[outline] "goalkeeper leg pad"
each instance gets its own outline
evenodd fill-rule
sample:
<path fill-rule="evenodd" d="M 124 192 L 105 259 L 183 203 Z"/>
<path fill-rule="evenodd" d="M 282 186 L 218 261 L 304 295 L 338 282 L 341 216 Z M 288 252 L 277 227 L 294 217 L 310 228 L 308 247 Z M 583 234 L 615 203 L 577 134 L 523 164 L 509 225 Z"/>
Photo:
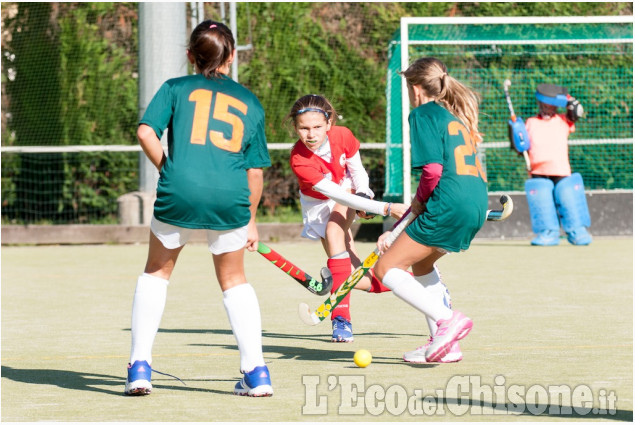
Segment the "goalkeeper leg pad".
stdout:
<path fill-rule="evenodd" d="M 550 179 L 542 178 L 532 178 L 525 181 L 525 188 L 532 227 L 532 231 L 538 235 L 531 241 L 532 245 L 546 246 L 549 245 L 557 245 L 559 241 L 560 224 L 558 218 L 553 193 L 554 185 Z"/>
<path fill-rule="evenodd" d="M 593 239 L 586 229 L 591 226 L 591 221 L 583 183 L 582 176 L 578 173 L 573 173 L 572 175 L 559 181 L 554 190 L 554 195 L 557 209 L 562 222 L 562 226 L 568 236 L 568 241 L 574 245 L 588 245 Z"/>

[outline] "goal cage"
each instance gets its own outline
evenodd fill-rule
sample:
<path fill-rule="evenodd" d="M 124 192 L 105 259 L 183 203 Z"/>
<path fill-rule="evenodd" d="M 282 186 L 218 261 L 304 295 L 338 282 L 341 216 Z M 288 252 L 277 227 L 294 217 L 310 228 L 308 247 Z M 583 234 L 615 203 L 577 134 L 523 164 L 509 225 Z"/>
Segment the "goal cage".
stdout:
<path fill-rule="evenodd" d="M 564 86 L 584 106 L 585 114 L 576 124 L 576 130 L 569 139 L 569 154 L 572 171 L 582 173 L 586 189 L 633 189 L 633 16 L 613 16 L 609 17 L 515 17 L 493 18 L 450 18 L 402 17 L 400 29 L 391 39 L 387 74 L 386 149 L 386 170 L 384 199 L 409 202 L 418 181 L 410 168 L 410 144 L 408 120 L 410 109 L 405 80 L 399 73 L 417 58 L 427 56 L 437 57 L 447 65 L 450 74 L 479 93 L 481 99 L 479 125 L 484 141 L 479 146 L 479 155 L 487 173 L 489 191 L 524 191 L 524 182 L 527 177 L 523 158 L 510 148 L 507 123 L 510 115 L 503 88 L 505 78 L 511 81 L 510 93 L 516 115 L 526 120 L 537 113 L 535 93 L 537 84 L 548 83 Z"/>

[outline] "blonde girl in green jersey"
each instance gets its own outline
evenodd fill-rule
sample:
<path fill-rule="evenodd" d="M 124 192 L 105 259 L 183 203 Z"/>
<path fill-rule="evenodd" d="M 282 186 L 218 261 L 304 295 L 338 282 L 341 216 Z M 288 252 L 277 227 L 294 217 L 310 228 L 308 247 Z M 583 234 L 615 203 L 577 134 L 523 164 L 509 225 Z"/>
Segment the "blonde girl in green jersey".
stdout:
<path fill-rule="evenodd" d="M 445 253 L 466 250 L 486 219 L 487 209 L 487 181 L 476 151 L 476 146 L 482 140 L 478 130 L 478 95 L 450 75 L 445 65 L 437 59 L 428 57 L 416 60 L 403 74 L 406 79 L 412 111 L 409 116 L 413 169 L 421 169 L 421 179 L 411 206 L 416 217 L 412 222 L 390 247 L 386 247 L 384 234 L 377 243 L 384 252 L 375 266 L 375 273 L 394 294 L 425 315 L 431 330 L 431 338 L 426 344 L 404 355 L 404 360 L 412 363 L 453 362 L 463 358 L 457 343 L 472 329 L 472 321 L 460 312 L 452 309 L 444 301 L 444 287 L 435 264 Z M 405 270 L 412 266 L 413 276 Z"/>

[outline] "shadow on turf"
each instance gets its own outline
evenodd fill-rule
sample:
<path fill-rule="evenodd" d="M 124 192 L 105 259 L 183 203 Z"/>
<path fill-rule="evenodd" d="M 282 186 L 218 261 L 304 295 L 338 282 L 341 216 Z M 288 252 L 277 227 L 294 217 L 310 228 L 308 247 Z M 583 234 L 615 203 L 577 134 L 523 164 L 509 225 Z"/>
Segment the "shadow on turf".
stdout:
<path fill-rule="evenodd" d="M 309 340 L 328 343 L 330 344 L 330 328 L 326 328 L 325 333 L 310 335 L 287 334 L 268 332 L 264 329 L 261 336 L 264 338 L 278 338 L 298 340 Z M 201 334 L 233 335 L 231 329 L 170 329 L 160 328 L 158 332 L 163 333 Z M 384 338 L 417 337 L 421 337 L 423 340 L 423 336 L 418 334 L 395 333 L 381 332 L 373 332 L 371 333 L 355 333 L 355 337 Z M 130 328 L 122 330 L 129 332 Z"/>
<path fill-rule="evenodd" d="M 350 351 L 332 350 L 324 350 L 317 348 L 308 349 L 303 347 L 291 346 L 271 345 L 263 344 L 263 351 L 266 353 L 278 353 L 281 359 L 294 359 L 312 361 L 317 361 L 350 362 L 354 353 L 353 348 L 347 344 L 337 344 L 336 346 L 344 349 L 351 347 Z M 330 336 L 322 334 L 316 335 L 307 335 L 285 334 L 263 331 L 262 338 L 273 338 L 316 341 L 325 343 L 329 345 L 333 344 L 330 340 Z M 159 333 L 205 334 L 232 335 L 232 331 L 228 329 L 170 329 L 160 328 Z M 406 363 L 400 358 L 387 358 L 375 357 L 372 361 L 376 364 L 395 364 L 418 368 L 429 368 L 438 366 L 438 364 L 422 364 Z M 413 334 L 378 332 L 371 333 L 355 333 L 356 337 L 380 337 L 384 338 L 417 337 L 422 335 Z M 192 346 L 211 347 L 218 347 L 231 350 L 236 350 L 236 345 L 214 344 L 191 344 Z M 129 327 L 123 331 L 130 331 Z M 350 367 L 357 368 L 355 365 Z"/>
<path fill-rule="evenodd" d="M 606 420 L 626 421 L 633 422 L 633 411 L 615 409 L 615 413 L 598 413 L 594 414 L 591 412 L 585 415 L 577 413 L 571 406 L 565 406 L 553 404 L 531 404 L 531 409 L 537 412 L 543 412 L 545 413 L 534 414 L 528 411 L 525 405 L 519 406 L 525 410 L 520 413 L 514 413 L 508 412 L 507 408 L 494 407 L 492 403 L 479 400 L 469 399 L 463 398 L 459 399 L 453 398 L 445 398 L 444 402 L 446 406 L 453 405 L 460 406 L 464 409 L 469 406 L 468 412 L 465 414 L 469 416 L 469 410 L 475 408 L 480 408 L 486 411 L 492 411 L 495 416 L 505 415 L 510 418 L 523 416 L 530 417 L 573 419 Z M 571 408 L 572 413 L 549 413 L 550 410 L 561 412 L 563 408 L 567 410 Z M 478 415 L 484 417 L 493 415 L 489 413 Z M 468 417 L 473 419 L 476 415 L 472 415 Z M 458 418 L 462 416 L 455 416 Z"/>
<path fill-rule="evenodd" d="M 269 345 L 263 344 L 263 351 L 265 356 L 275 354 L 280 355 L 275 359 L 286 360 L 292 360 L 313 361 L 322 362 L 326 361 L 335 362 L 352 362 L 353 351 L 324 350 L 320 349 L 311 349 L 303 347 L 297 347 L 274 345 Z M 236 345 L 216 344 L 191 344 L 194 346 L 219 348 L 229 350 L 237 350 Z"/>
<path fill-rule="evenodd" d="M 295 346 L 269 345 L 265 343 L 262 350 L 266 353 L 278 353 L 281 359 L 294 359 L 312 361 L 321 361 L 350 362 L 354 352 L 353 347 L 345 343 L 334 345 L 345 350 L 326 350 L 318 348 L 308 348 Z M 313 341 L 322 342 L 328 345 L 333 346 L 330 340 L 330 334 L 308 335 L 283 334 L 264 331 L 262 333 L 263 338 L 286 339 Z M 158 330 L 162 333 L 182 333 L 205 334 L 232 335 L 232 331 L 227 329 L 163 329 Z M 413 334 L 404 334 L 380 332 L 374 332 L 372 333 L 356 333 L 355 337 L 371 337 L 392 338 L 420 336 Z M 384 358 L 382 362 L 380 357 L 373 360 L 376 363 L 395 364 L 393 363 L 403 364 L 420 367 L 432 367 L 437 365 L 415 365 L 406 363 L 399 359 Z M 236 345 L 198 343 L 191 346 L 212 347 L 218 347 L 226 349 L 235 350 Z M 351 351 L 346 351 L 349 346 Z"/>
<path fill-rule="evenodd" d="M 327 345 L 344 349 L 342 350 L 325 350 L 318 348 L 309 348 L 293 346 L 271 345 L 263 344 L 263 352 L 268 353 L 278 353 L 281 359 L 293 359 L 315 361 L 351 362 L 354 352 L 352 345 L 342 343 L 333 345 L 328 334 L 307 335 L 285 334 L 263 331 L 262 338 L 272 338 L 313 341 L 322 342 Z M 226 335 L 232 335 L 232 331 L 228 329 L 170 329 L 160 328 L 159 333 L 207 334 Z M 423 368 L 436 367 L 436 364 L 416 364 L 403 362 L 401 358 L 374 357 L 373 362 L 377 364 L 395 364 Z M 356 337 L 379 337 L 384 338 L 417 337 L 422 335 L 398 333 L 375 332 L 371 333 L 355 333 Z M 236 345 L 198 343 L 190 346 L 213 347 L 218 347 L 230 350 L 237 350 Z M 129 327 L 123 331 L 130 331 Z"/>
<path fill-rule="evenodd" d="M 123 392 L 125 381 L 125 375 L 119 376 L 85 373 L 75 371 L 48 369 L 19 369 L 6 366 L 1 367 L 1 378 L 24 383 L 38 385 L 53 385 L 61 388 L 84 391 L 90 391 L 119 396 L 124 396 Z M 187 385 L 174 385 L 158 384 L 158 382 L 172 380 L 167 378 L 156 378 L 153 374 L 152 384 L 155 389 L 170 390 L 179 390 L 203 392 L 233 396 L 233 385 L 241 378 L 225 379 L 185 379 L 184 382 L 229 382 L 227 391 L 222 391 L 205 388 L 198 388 Z M 116 387 L 116 390 L 98 388 L 103 386 Z"/>
<path fill-rule="evenodd" d="M 276 360 L 299 360 L 304 361 L 331 362 L 344 363 L 349 364 L 348 368 L 359 369 L 353 362 L 353 358 L 355 349 L 349 344 L 341 343 L 338 344 L 330 343 L 335 347 L 341 348 L 344 350 L 326 350 L 318 348 L 312 348 L 262 344 L 265 357 L 268 355 L 277 354 Z M 397 366 L 404 366 L 425 369 L 439 366 L 439 364 L 417 364 L 404 362 L 401 358 L 381 357 L 373 356 L 373 364 L 385 364 Z M 237 345 L 215 344 L 202 344 L 191 344 L 191 346 L 220 348 L 227 350 L 237 350 Z"/>

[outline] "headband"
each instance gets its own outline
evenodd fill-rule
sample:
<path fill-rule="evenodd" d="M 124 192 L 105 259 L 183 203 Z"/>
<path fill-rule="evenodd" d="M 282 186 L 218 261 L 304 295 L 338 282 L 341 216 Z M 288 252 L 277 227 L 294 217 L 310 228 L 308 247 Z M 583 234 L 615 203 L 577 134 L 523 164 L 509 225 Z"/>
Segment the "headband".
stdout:
<path fill-rule="evenodd" d="M 319 108 L 309 107 L 298 110 L 295 114 L 296 118 L 297 116 L 307 112 L 316 112 L 321 113 L 325 116 L 328 121 L 329 117 L 329 114 L 325 111 Z"/>

